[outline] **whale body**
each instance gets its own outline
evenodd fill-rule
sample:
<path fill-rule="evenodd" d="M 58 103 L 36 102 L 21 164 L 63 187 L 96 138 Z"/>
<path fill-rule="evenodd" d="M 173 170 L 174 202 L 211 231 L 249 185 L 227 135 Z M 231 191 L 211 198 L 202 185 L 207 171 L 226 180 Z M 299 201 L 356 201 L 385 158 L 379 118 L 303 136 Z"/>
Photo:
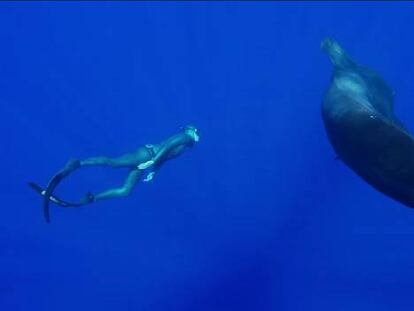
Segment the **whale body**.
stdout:
<path fill-rule="evenodd" d="M 409 207 L 414 207 L 414 139 L 405 128 L 394 114 L 393 103 L 393 91 L 375 70 L 356 64 L 338 43 L 329 38 L 322 42 L 321 47 L 328 55 L 334 67 L 330 83 L 322 102 L 322 117 L 329 140 L 339 158 L 357 174 L 377 190 L 400 202 Z"/>

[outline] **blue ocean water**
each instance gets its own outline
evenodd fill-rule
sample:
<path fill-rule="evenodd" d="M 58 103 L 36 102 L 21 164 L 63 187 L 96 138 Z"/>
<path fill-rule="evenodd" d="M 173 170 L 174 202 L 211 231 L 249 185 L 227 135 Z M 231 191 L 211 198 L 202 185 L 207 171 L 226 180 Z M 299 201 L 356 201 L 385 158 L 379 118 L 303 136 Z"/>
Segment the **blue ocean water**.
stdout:
<path fill-rule="evenodd" d="M 327 35 L 337 39 L 356 61 L 376 69 L 396 91 L 396 112 L 409 129 L 414 132 L 413 83 L 414 65 L 413 56 L 414 3 L 391 2 L 119 2 L 1 2 L 0 7 L 0 105 L 1 125 L 0 310 L 213 310 L 414 310 L 414 211 L 375 191 L 336 158 L 324 131 L 320 113 L 321 98 L 329 82 L 332 67 L 318 46 Z M 130 197 L 99 202 L 79 209 L 60 209 L 52 205 L 52 224 L 44 223 L 41 198 L 25 184 L 33 179 L 43 185 L 70 159 L 102 155 L 119 156 L 147 143 L 157 143 L 190 122 L 200 129 L 201 140 L 192 150 L 166 164 L 151 184 L 139 183 Z M 56 190 L 63 198 L 77 200 L 87 191 L 97 192 L 122 184 L 126 170 L 85 168 L 68 177 Z"/>

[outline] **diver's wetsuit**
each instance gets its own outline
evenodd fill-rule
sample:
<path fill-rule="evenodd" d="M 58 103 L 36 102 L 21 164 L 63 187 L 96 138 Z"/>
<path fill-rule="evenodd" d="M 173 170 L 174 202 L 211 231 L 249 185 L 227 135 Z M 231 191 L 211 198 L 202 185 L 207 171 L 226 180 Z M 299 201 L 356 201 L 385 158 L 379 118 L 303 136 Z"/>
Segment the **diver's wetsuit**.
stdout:
<path fill-rule="evenodd" d="M 52 178 L 45 190 L 38 186 L 34 187 L 32 182 L 31 187 L 44 196 L 44 215 L 47 222 L 50 222 L 49 209 L 49 202 L 51 201 L 61 206 L 72 207 L 84 205 L 96 201 L 105 199 L 125 196 L 129 194 L 140 179 L 145 171 L 149 171 L 147 178 L 143 181 L 150 181 L 158 170 L 166 161 L 176 157 L 183 153 L 187 148 L 192 147 L 199 138 L 197 131 L 194 127 L 186 127 L 186 128 L 157 145 L 152 145 L 148 144 L 139 148 L 136 152 L 116 158 L 100 157 L 95 157 L 82 160 L 72 160 L 60 171 Z M 68 203 L 51 195 L 59 183 L 72 172 L 81 167 L 89 167 L 91 166 L 107 166 L 117 168 L 130 168 L 129 173 L 122 187 L 107 190 L 94 196 L 90 193 L 87 193 L 84 199 L 79 203 Z"/>

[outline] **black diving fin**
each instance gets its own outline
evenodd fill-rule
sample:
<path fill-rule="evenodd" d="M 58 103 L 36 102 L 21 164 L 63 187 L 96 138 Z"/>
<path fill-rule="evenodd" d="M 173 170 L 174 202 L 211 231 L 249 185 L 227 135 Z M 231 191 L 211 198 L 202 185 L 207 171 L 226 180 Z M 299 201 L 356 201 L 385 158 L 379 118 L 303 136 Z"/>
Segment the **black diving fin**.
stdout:
<path fill-rule="evenodd" d="M 54 203 L 62 207 L 77 207 L 83 205 L 80 203 L 74 203 L 68 202 L 59 198 L 54 195 L 50 195 L 52 196 L 49 196 L 49 200 Z M 44 196 L 46 191 L 40 186 L 37 184 L 33 182 L 29 182 L 28 185 L 38 193 L 43 196 Z"/>
<path fill-rule="evenodd" d="M 42 195 L 44 196 L 43 207 L 44 216 L 47 223 L 50 223 L 50 215 L 49 202 L 50 204 L 52 194 L 60 182 L 67 176 L 76 169 L 80 167 L 80 161 L 78 160 L 70 160 L 62 170 L 60 171 L 55 175 L 53 177 L 49 182 Z M 74 206 L 78 206 L 76 205 L 71 205 Z"/>

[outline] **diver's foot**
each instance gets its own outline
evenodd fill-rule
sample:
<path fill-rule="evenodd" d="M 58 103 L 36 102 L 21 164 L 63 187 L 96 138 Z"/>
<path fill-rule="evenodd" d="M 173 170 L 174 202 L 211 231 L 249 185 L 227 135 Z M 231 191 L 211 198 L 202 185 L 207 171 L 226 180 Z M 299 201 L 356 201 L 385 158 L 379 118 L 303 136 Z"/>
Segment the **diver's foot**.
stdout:
<path fill-rule="evenodd" d="M 95 198 L 93 194 L 89 192 L 88 191 L 82 199 L 81 198 L 80 204 L 84 205 L 89 204 L 95 201 Z"/>

